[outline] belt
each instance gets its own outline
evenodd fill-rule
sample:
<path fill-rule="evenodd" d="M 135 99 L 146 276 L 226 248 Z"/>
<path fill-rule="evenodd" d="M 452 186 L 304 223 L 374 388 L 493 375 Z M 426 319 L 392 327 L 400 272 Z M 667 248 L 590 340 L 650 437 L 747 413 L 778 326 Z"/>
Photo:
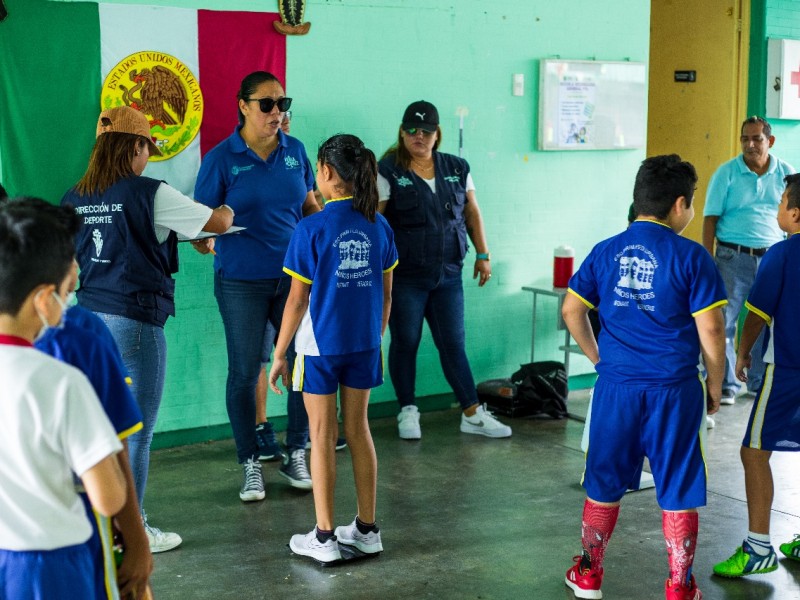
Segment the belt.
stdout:
<path fill-rule="evenodd" d="M 769 248 L 751 248 L 744 246 L 730 243 L 719 240 L 717 240 L 718 245 L 732 249 L 738 252 L 748 254 L 752 256 L 760 257 L 764 255 Z"/>

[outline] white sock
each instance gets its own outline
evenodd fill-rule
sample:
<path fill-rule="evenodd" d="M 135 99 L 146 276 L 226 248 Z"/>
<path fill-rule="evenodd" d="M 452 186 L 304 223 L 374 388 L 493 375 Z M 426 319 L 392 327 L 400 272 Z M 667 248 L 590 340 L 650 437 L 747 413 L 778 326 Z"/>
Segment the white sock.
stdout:
<path fill-rule="evenodd" d="M 770 538 L 770 534 L 760 534 L 749 531 L 746 541 L 752 548 L 754 552 L 760 556 L 768 556 L 772 550 Z"/>

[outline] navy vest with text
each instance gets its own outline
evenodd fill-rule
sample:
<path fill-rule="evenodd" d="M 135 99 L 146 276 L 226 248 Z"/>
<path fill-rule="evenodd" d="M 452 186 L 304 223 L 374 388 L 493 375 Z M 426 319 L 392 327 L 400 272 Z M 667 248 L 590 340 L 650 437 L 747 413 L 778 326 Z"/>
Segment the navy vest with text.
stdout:
<path fill-rule="evenodd" d="M 390 197 L 384 214 L 394 231 L 399 260 L 394 276 L 411 276 L 438 271 L 444 266 L 461 269 L 467 249 L 467 236 L 464 212 L 466 201 L 466 185 L 469 166 L 465 160 L 455 156 L 434 151 L 436 182 L 436 194 L 432 192 L 428 184 L 411 170 L 407 170 L 397 163 L 393 154 L 384 158 L 378 164 L 380 174 L 387 179 L 391 187 Z"/>
<path fill-rule="evenodd" d="M 157 242 L 154 226 L 154 198 L 161 181 L 145 177 L 130 176 L 117 182 L 102 194 L 80 196 L 73 189 L 66 193 L 61 202 L 73 206 L 82 218 L 83 225 L 76 239 L 76 257 L 80 266 L 80 288 L 77 293 L 80 304 L 89 310 L 122 316 L 162 327 L 169 316 L 174 316 L 174 281 L 170 275 L 178 271 L 177 236 L 173 231 L 164 243 Z"/>

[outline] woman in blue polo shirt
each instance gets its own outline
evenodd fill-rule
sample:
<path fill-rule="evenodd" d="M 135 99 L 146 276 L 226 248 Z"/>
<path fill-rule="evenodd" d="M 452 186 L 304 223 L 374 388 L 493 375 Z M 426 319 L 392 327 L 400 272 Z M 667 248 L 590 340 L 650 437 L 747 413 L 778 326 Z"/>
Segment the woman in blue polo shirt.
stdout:
<path fill-rule="evenodd" d="M 238 460 L 244 470 L 244 483 L 239 495 L 244 502 L 262 500 L 265 495 L 255 431 L 255 390 L 261 363 L 265 331 L 268 320 L 278 330 L 291 279 L 282 272 L 285 253 L 294 229 L 303 216 L 319 211 L 313 192 L 314 176 L 302 142 L 281 132 L 281 123 L 291 103 L 278 79 L 268 72 L 257 71 L 244 78 L 238 93 L 239 124 L 232 134 L 203 157 L 194 192 L 197 200 L 211 207 L 229 205 L 237 214 L 237 225 L 247 228 L 240 233 L 194 244 L 197 250 L 204 253 L 214 249 L 214 289 L 225 331 L 229 366 L 226 390 L 226 405 L 235 440 Z M 287 455 L 279 471 L 293 487 L 311 490 L 311 480 L 305 462 L 305 446 L 307 438 L 307 421 L 300 393 L 291 393 L 288 402 Z"/>

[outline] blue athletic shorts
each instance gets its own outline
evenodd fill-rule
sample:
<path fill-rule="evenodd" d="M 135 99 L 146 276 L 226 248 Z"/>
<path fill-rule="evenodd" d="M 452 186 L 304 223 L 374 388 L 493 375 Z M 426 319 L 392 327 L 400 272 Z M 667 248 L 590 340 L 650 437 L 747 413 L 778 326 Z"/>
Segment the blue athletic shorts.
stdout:
<path fill-rule="evenodd" d="M 747 447 L 769 451 L 800 451 L 800 370 L 768 364 L 765 373 L 762 385 L 756 396 L 742 445 Z"/>
<path fill-rule="evenodd" d="M 591 424 L 582 485 L 591 499 L 601 502 L 618 502 L 629 488 L 638 489 L 643 458 L 648 457 L 655 483 L 658 502 L 662 509 L 673 511 L 695 508 L 706 505 L 707 472 L 704 455 L 705 435 L 705 387 L 699 377 L 680 384 L 665 387 L 621 385 L 607 382 L 601 377 L 596 382 L 592 400 Z"/>
<path fill-rule="evenodd" d="M 337 392 L 340 384 L 355 389 L 370 389 L 383 384 L 383 373 L 381 347 L 366 351 L 343 355 L 311 356 L 298 354 L 292 377 L 294 390 L 312 394 L 323 395 L 333 394 Z"/>
<path fill-rule="evenodd" d="M 0 598 L 14 600 L 54 599 L 69 598 L 91 599 L 96 597 L 94 578 L 94 567 L 90 551 L 86 543 L 45 551 L 20 551 L 0 550 Z"/>

